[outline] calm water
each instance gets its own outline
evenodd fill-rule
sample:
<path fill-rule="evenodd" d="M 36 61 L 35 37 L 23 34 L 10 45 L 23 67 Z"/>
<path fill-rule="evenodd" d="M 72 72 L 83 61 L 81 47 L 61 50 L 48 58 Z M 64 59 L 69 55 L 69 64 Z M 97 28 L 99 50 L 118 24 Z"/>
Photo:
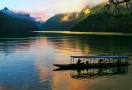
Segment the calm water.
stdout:
<path fill-rule="evenodd" d="M 132 35 L 128 35 L 111 33 L 110 34 L 104 33 L 90 33 L 56 32 L 57 33 L 51 32 L 34 32 L 38 35 L 34 36 L 27 36 L 21 37 L 17 36 L 3 38 L 5 37 L 0 38 L 0 90 L 132 90 L 132 65 L 131 65 L 127 67 L 122 67 L 120 71 L 116 68 L 111 68 L 103 69 L 101 73 L 99 69 L 80 70 L 76 71 L 77 70 L 57 71 L 52 71 L 57 68 L 53 66 L 53 63 L 69 63 L 70 61 L 70 56 L 73 55 L 125 55 L 129 56 L 129 62 L 132 63 Z"/>

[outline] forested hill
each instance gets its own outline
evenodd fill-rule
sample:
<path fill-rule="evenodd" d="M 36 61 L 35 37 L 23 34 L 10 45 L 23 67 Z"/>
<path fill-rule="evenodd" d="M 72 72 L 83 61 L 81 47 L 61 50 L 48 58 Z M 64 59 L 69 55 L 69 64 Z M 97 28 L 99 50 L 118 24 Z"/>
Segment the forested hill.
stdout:
<path fill-rule="evenodd" d="M 57 30 L 61 31 L 65 31 L 68 30 L 72 27 L 77 23 L 81 21 L 82 20 L 87 17 L 87 16 L 90 12 L 88 8 L 84 8 L 81 12 L 68 13 L 62 14 L 57 14 L 54 16 L 50 18 L 43 24 L 42 29 L 43 30 L 50 30 L 59 31 Z"/>
<path fill-rule="evenodd" d="M 37 30 L 39 30 L 39 28 L 33 23 L 27 20 L 16 18 L 8 16 L 1 12 L 0 13 L 0 33 L 19 33 L 32 31 Z"/>
<path fill-rule="evenodd" d="M 64 14 L 58 14 L 54 16 L 47 20 L 42 27 L 42 30 L 50 30 L 54 31 L 52 30 L 56 31 L 61 30 L 59 31 L 63 30 L 67 30 L 71 28 L 71 27 L 75 25 L 76 22 L 74 20 L 68 21 L 61 21 L 61 18 L 64 17 Z"/>
<path fill-rule="evenodd" d="M 90 15 L 87 18 L 80 22 L 70 29 L 72 31 L 78 31 L 93 32 L 132 32 L 132 12 L 128 12 L 127 10 L 120 13 L 120 15 L 115 14 L 113 9 L 113 12 L 109 13 L 105 11 L 104 13 L 103 10 L 104 7 L 103 6 L 99 6 L 97 7 L 92 10 L 91 11 Z M 122 9 L 124 9 L 123 6 Z"/>

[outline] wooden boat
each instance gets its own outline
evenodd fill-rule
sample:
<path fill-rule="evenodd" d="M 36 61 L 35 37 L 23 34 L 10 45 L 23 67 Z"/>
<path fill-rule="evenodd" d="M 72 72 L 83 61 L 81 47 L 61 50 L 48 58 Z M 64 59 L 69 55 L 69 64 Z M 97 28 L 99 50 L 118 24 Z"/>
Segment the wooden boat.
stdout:
<path fill-rule="evenodd" d="M 70 68 L 68 69 L 73 68 L 92 68 L 107 67 L 114 67 L 123 66 L 130 65 L 130 63 L 128 63 L 128 56 L 71 56 L 71 63 L 69 64 L 52 64 L 55 66 L 62 68 Z M 78 61 L 76 60 L 81 61 L 83 62 L 75 63 L 75 61 Z"/>

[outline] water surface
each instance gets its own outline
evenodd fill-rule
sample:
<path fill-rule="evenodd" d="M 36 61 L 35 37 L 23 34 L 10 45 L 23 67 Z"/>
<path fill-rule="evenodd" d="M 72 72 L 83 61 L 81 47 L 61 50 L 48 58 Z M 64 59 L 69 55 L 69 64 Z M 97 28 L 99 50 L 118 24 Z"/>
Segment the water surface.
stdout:
<path fill-rule="evenodd" d="M 74 70 L 62 71 L 52 71 L 57 68 L 52 65 L 55 63 L 70 63 L 70 56 L 73 55 L 125 55 L 129 56 L 129 61 L 131 64 L 132 60 L 132 36 L 131 34 L 109 33 L 93 33 L 67 32 L 33 32 L 38 34 L 34 36 L 27 36 L 21 37 L 17 36 L 9 37 L 4 37 L 0 38 L 0 90 L 130 90 L 132 89 L 131 85 L 132 83 L 131 78 L 132 80 L 132 67 L 131 65 L 127 67 L 122 67 L 120 72 L 117 68 L 110 68 L 101 70 L 102 72 L 98 69 L 83 70 L 79 71 Z"/>

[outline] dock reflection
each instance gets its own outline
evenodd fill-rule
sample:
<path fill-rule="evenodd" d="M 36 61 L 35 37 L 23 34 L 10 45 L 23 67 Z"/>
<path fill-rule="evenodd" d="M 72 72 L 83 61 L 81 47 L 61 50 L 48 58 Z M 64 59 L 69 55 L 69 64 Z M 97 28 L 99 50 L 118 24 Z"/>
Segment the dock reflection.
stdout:
<path fill-rule="evenodd" d="M 128 72 L 128 66 L 122 66 L 118 67 L 114 67 L 100 68 L 92 68 L 78 69 L 69 69 L 70 71 L 70 74 L 71 78 L 77 79 L 81 79 L 85 78 L 89 79 L 93 79 L 103 76 L 109 76 L 116 75 L 127 74 Z M 61 71 L 68 70 L 68 69 L 60 68 L 53 70 L 56 71 Z"/>

